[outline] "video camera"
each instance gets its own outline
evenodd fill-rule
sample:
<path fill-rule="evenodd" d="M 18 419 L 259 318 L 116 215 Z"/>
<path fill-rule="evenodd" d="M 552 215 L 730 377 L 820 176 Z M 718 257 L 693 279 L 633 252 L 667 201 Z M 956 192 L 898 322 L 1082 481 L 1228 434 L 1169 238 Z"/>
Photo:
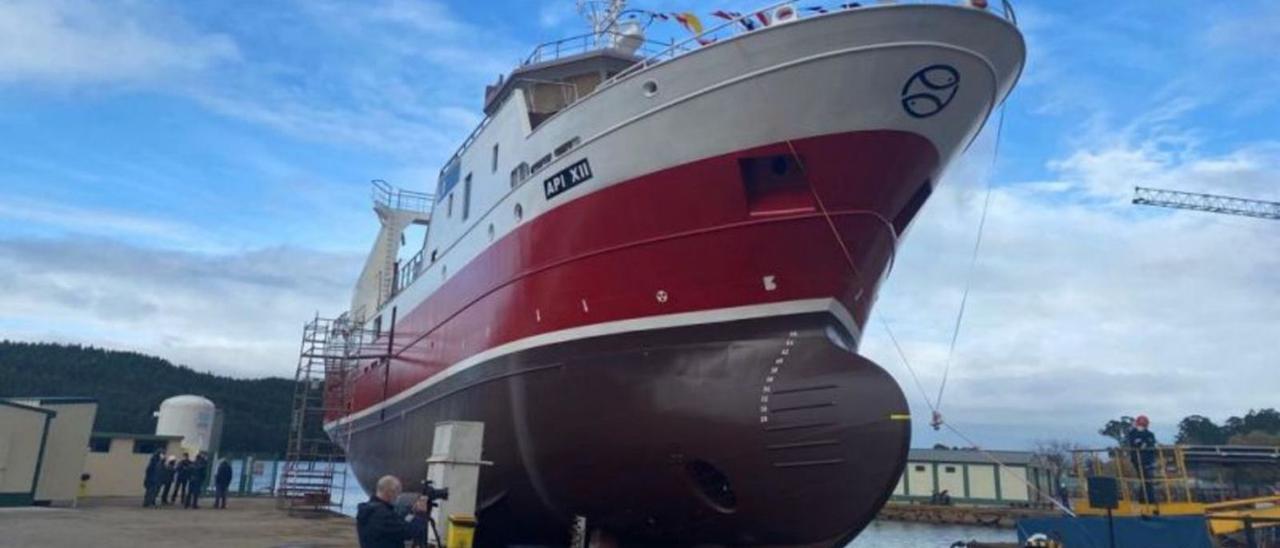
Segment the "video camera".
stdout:
<path fill-rule="evenodd" d="M 431 480 L 425 480 L 422 482 L 421 495 L 428 499 L 428 508 L 434 508 L 439 506 L 439 501 L 448 500 L 449 496 L 449 492 L 448 488 L 436 488 Z"/>

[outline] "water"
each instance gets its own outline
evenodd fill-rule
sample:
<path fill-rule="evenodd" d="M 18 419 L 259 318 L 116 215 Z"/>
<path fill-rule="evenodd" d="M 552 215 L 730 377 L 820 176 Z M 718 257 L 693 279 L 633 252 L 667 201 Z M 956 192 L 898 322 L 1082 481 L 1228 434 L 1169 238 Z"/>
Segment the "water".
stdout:
<path fill-rule="evenodd" d="M 877 520 L 867 527 L 847 548 L 947 548 L 957 541 L 1017 542 L 1015 530 L 985 527 L 898 522 Z"/>
<path fill-rule="evenodd" d="M 895 522 L 891 521 L 875 521 L 847 547 L 850 548 L 946 548 L 956 541 L 1016 542 L 1016 534 L 1013 530 L 984 527 Z M 349 471 L 341 512 L 354 517 L 358 504 L 368 499 L 353 475 Z M 267 467 L 264 473 L 255 477 L 254 484 L 255 490 L 265 490 L 271 483 L 271 463 L 264 463 Z M 233 462 L 237 478 L 239 476 L 238 463 Z"/>

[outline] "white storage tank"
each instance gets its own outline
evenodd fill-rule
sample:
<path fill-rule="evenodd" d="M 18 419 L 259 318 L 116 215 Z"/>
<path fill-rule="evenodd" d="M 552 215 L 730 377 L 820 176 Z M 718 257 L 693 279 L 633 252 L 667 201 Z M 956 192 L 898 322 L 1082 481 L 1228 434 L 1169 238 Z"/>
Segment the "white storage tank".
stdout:
<path fill-rule="evenodd" d="M 216 408 L 213 402 L 206 398 L 195 395 L 179 395 L 164 400 L 155 414 L 157 418 L 156 435 L 183 436 L 182 447 L 194 456 L 196 452 L 209 450 L 214 434 Z"/>

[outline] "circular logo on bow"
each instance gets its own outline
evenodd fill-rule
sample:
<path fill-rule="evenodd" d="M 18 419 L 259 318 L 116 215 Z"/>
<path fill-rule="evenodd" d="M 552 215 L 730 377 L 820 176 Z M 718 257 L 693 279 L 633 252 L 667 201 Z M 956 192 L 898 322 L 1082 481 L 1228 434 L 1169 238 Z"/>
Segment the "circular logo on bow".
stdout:
<path fill-rule="evenodd" d="M 904 85 L 901 94 L 902 106 L 907 113 L 916 118 L 926 118 L 938 113 L 946 107 L 954 97 L 958 89 L 960 76 L 957 70 L 950 66 L 941 64 L 935 64 L 919 70 L 910 77 Z"/>

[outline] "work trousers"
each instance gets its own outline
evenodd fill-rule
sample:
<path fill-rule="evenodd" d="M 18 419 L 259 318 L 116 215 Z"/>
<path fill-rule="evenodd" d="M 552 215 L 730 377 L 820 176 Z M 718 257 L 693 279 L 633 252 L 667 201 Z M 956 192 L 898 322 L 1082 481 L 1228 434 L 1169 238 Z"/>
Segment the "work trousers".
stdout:
<path fill-rule="evenodd" d="M 143 506 L 148 507 L 155 506 L 157 494 L 159 487 L 159 485 L 155 483 L 149 483 L 145 485 L 145 490 Z"/>
<path fill-rule="evenodd" d="M 215 499 L 214 508 L 226 508 L 226 503 L 228 486 L 218 485 L 215 488 Z"/>
<path fill-rule="evenodd" d="M 184 500 L 184 508 L 199 508 L 198 501 L 204 484 L 193 482 L 187 486 L 186 498 Z"/>

